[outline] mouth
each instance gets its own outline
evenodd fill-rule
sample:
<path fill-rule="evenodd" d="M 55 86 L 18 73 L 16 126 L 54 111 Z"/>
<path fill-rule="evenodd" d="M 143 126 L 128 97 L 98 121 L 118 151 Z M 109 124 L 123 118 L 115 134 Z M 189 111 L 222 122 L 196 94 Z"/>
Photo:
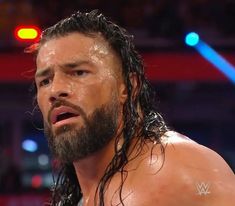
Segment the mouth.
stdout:
<path fill-rule="evenodd" d="M 58 124 L 65 123 L 79 116 L 79 113 L 75 110 L 69 107 L 65 106 L 61 106 L 61 107 L 56 108 L 51 112 L 50 121 L 53 125 Z"/>
<path fill-rule="evenodd" d="M 51 122 L 54 124 L 63 120 L 66 120 L 73 117 L 75 117 L 79 116 L 73 113 L 68 113 L 70 112 L 66 113 L 59 114 L 54 122 Z"/>

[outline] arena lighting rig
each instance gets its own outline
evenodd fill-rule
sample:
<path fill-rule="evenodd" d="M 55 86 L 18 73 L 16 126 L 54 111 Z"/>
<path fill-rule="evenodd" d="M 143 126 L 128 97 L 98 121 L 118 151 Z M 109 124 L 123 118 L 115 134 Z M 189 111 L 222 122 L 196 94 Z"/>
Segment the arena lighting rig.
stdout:
<path fill-rule="evenodd" d="M 235 67 L 231 64 L 204 41 L 200 39 L 199 35 L 198 34 L 194 32 L 189 32 L 185 37 L 185 41 L 186 45 L 194 47 L 201 55 L 203 57 L 213 65 L 221 72 L 232 82 L 235 84 Z"/>
<path fill-rule="evenodd" d="M 38 41 L 40 37 L 41 33 L 41 29 L 38 27 L 34 25 L 20 25 L 15 28 L 14 35 L 15 39 L 16 39 L 20 42 L 26 42 L 30 43 Z"/>

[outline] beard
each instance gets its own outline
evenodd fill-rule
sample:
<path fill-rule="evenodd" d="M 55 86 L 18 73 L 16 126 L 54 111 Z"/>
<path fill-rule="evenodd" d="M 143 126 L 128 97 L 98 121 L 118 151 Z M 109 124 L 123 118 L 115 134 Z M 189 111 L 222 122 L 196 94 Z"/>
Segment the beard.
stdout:
<path fill-rule="evenodd" d="M 53 156 L 59 160 L 64 163 L 72 163 L 76 161 L 80 160 L 98 151 L 105 147 L 114 137 L 117 129 L 118 107 L 116 101 L 112 101 L 112 102 L 108 104 L 96 109 L 90 116 L 86 116 L 84 112 L 81 108 L 71 104 L 64 101 L 59 105 L 66 105 L 74 108 L 75 109 L 79 110 L 80 116 L 84 121 L 83 127 L 77 128 L 75 124 L 69 124 L 59 128 L 53 133 L 51 126 L 44 121 L 44 132 L 46 137 L 47 135 L 48 144 Z"/>

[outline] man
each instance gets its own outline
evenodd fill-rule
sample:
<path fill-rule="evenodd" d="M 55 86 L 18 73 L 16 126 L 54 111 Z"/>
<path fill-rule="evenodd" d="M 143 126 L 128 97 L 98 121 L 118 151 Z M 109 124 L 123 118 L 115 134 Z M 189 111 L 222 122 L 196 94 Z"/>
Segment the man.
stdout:
<path fill-rule="evenodd" d="M 44 129 L 52 152 L 56 158 L 60 160 L 61 169 L 53 190 L 51 205 L 67 205 L 102 206 L 106 205 L 145 206 L 206 206 L 210 205 L 227 206 L 234 206 L 235 196 L 235 180 L 233 172 L 219 155 L 182 135 L 168 129 L 154 105 L 154 93 L 144 75 L 143 63 L 133 44 L 132 37 L 128 35 L 126 31 L 108 20 L 96 10 L 89 13 L 77 12 L 70 17 L 45 30 L 38 44 L 31 47 L 31 51 L 36 51 L 36 60 L 37 68 L 35 76 L 37 91 L 37 100 L 44 119 Z"/>

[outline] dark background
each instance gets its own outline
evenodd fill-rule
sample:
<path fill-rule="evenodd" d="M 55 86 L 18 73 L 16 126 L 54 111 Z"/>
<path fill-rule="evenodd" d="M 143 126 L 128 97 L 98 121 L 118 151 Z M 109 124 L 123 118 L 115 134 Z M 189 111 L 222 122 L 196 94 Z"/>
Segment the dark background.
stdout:
<path fill-rule="evenodd" d="M 36 25 L 42 29 L 52 25 L 62 18 L 66 17 L 77 10 L 86 11 L 97 8 L 116 22 L 124 27 L 135 36 L 135 42 L 139 51 L 146 61 L 147 75 L 156 89 L 158 100 L 159 111 L 163 115 L 170 127 L 188 136 L 198 142 L 216 151 L 226 160 L 233 170 L 235 170 L 235 137 L 234 133 L 235 123 L 234 119 L 235 113 L 235 85 L 227 79 L 213 66 L 205 60 L 193 49 L 184 44 L 184 37 L 187 32 L 194 31 L 199 33 L 203 40 L 224 56 L 235 65 L 234 53 L 235 45 L 235 0 L 229 0 L 142 0 L 116 0 L 112 1 L 104 0 L 63 1 L 50 0 L 46 1 L 32 0 L 0 0 L 0 92 L 1 98 L 0 107 L 0 205 L 10 205 L 11 201 L 16 205 L 24 205 L 24 201 L 18 202 L 15 195 L 27 195 L 25 199 L 34 198 L 31 205 L 40 205 L 40 200 L 31 195 L 46 195 L 52 182 L 51 169 L 51 164 L 54 164 L 49 154 L 46 141 L 43 135 L 41 117 L 39 112 L 33 103 L 34 91 L 32 91 L 32 80 L 21 74 L 33 68 L 33 57 L 23 55 L 23 49 L 31 43 L 18 42 L 14 37 L 14 28 L 18 25 Z M 22 142 L 26 139 L 34 140 L 39 145 L 36 152 L 28 152 L 22 149 Z"/>

